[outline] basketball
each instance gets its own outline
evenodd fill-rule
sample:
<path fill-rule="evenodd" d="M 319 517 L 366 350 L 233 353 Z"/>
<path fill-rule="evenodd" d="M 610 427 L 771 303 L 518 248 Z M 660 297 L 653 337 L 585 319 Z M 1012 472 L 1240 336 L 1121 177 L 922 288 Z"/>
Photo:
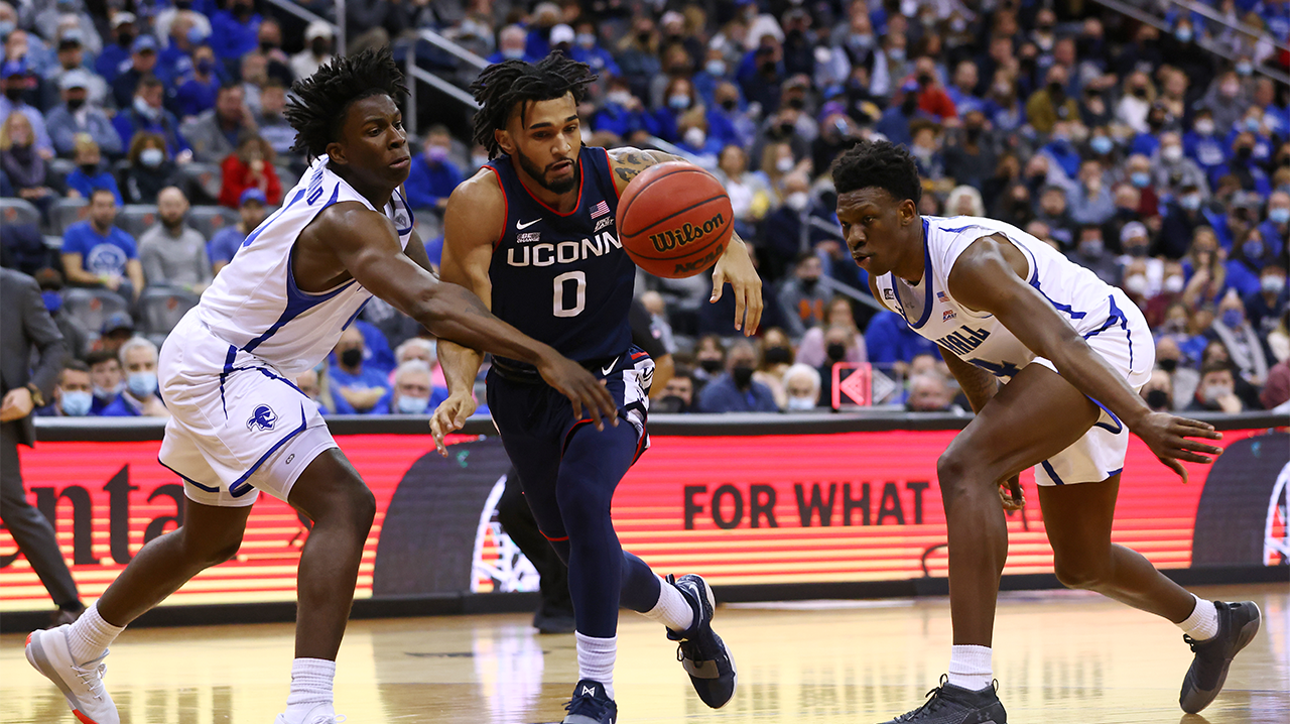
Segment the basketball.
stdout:
<path fill-rule="evenodd" d="M 689 163 L 669 162 L 650 166 L 631 181 L 620 199 L 617 223 L 623 248 L 639 267 L 656 276 L 670 278 L 686 278 L 709 269 L 724 252 L 731 237 L 733 226 L 732 204 L 720 182 L 706 171 Z"/>

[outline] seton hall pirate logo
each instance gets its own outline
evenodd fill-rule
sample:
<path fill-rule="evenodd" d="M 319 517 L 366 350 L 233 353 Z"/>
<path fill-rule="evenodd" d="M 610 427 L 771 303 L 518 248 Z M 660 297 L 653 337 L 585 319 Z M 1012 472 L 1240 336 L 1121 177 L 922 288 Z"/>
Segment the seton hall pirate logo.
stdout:
<path fill-rule="evenodd" d="M 271 430 L 275 426 L 277 419 L 276 413 L 267 405 L 261 404 L 256 407 L 253 413 L 247 421 L 247 427 L 249 431 L 262 430 Z"/>

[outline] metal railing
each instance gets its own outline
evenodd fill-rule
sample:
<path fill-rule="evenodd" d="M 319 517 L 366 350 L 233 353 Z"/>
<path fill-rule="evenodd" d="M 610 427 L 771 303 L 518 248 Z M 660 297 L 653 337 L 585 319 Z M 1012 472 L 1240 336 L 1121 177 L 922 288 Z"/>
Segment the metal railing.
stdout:
<path fill-rule="evenodd" d="M 1213 8 L 1191 0 L 1167 0 L 1172 4 L 1191 12 L 1195 13 L 1229 29 L 1244 34 L 1254 40 L 1265 42 L 1278 49 L 1290 51 L 1290 45 L 1278 42 L 1271 34 L 1249 25 L 1240 20 L 1230 21 Z"/>
<path fill-rule="evenodd" d="M 321 22 L 326 24 L 331 28 L 336 39 L 335 51 L 338 56 L 344 56 L 346 52 L 346 0 L 334 0 L 337 21 L 333 22 L 289 0 L 265 0 L 271 4 L 307 22 Z"/>

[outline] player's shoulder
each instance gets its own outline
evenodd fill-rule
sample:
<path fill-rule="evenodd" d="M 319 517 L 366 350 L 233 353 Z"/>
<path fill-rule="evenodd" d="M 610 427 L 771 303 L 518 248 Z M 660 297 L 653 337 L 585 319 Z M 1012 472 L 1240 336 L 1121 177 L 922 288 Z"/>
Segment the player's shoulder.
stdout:
<path fill-rule="evenodd" d="M 355 238 L 362 239 L 383 227 L 394 232 L 394 222 L 387 216 L 356 200 L 342 200 L 328 205 L 320 211 L 301 233 L 301 236 L 316 236 L 330 240 Z"/>
<path fill-rule="evenodd" d="M 485 165 L 455 187 L 449 197 L 448 213 L 461 207 L 467 207 L 472 214 L 482 210 L 497 210 L 493 207 L 506 205 L 506 197 L 500 176 L 491 166 Z"/>
<path fill-rule="evenodd" d="M 509 204 L 499 174 L 489 166 L 483 166 L 451 192 L 445 211 L 444 229 L 446 245 L 471 245 L 498 242 L 506 226 L 509 213 Z"/>

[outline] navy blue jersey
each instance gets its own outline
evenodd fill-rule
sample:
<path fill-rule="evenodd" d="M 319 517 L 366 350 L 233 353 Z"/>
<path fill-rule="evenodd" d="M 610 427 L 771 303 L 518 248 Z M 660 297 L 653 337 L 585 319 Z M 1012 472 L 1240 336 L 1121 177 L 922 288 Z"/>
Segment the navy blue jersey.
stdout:
<path fill-rule="evenodd" d="M 520 180 L 509 156 L 503 155 L 484 166 L 496 174 L 506 199 L 507 216 L 505 230 L 496 245 L 490 268 L 493 313 L 526 334 L 549 345 L 568 358 L 582 362 L 604 360 L 622 354 L 632 344 L 629 317 L 636 269 L 616 236 L 617 193 L 610 170 L 607 150 L 596 147 L 583 147 L 578 160 L 581 183 L 576 207 L 568 214 L 560 214 L 534 197 Z"/>

